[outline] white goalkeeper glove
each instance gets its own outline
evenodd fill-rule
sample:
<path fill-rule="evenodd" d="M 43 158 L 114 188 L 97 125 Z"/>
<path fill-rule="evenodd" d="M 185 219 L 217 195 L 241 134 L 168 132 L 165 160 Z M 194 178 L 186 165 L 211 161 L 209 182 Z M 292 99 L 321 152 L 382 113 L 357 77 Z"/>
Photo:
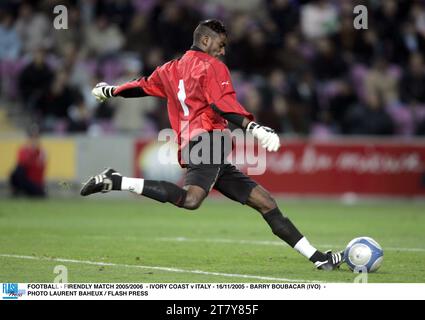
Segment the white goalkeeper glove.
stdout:
<path fill-rule="evenodd" d="M 96 86 L 92 89 L 92 93 L 96 98 L 97 101 L 101 102 L 105 102 L 107 99 L 112 97 L 113 95 L 113 90 L 117 87 L 109 85 L 105 82 L 103 82 L 96 84 Z"/>
<path fill-rule="evenodd" d="M 262 126 L 254 122 L 250 122 L 247 126 L 247 131 L 251 132 L 253 136 L 257 138 L 260 142 L 263 148 L 267 149 L 269 152 L 278 150 L 280 146 L 280 141 L 279 137 L 275 132 L 274 130 L 268 127 Z"/>

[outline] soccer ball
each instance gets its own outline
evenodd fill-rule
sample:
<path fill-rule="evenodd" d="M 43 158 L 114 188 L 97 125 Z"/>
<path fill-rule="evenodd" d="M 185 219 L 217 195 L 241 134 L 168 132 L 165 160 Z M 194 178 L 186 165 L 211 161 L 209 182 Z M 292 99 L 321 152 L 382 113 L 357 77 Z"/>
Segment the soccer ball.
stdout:
<path fill-rule="evenodd" d="M 383 251 L 381 246 L 373 239 L 369 237 L 359 237 L 350 241 L 347 246 L 344 252 L 344 259 L 350 269 L 354 272 L 375 272 L 381 265 L 383 261 Z"/>

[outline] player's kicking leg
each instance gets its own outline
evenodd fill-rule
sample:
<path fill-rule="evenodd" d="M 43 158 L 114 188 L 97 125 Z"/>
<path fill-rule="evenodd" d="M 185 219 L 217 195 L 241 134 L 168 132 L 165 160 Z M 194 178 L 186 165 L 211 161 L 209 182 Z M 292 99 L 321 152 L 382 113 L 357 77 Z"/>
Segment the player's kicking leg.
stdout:
<path fill-rule="evenodd" d="M 273 233 L 303 255 L 313 263 L 317 269 L 324 270 L 332 270 L 337 268 L 343 261 L 343 256 L 342 252 L 331 253 L 330 251 L 323 253 L 313 247 L 288 218 L 283 215 L 277 206 L 276 202 L 266 190 L 233 166 L 229 165 L 224 168 L 220 177 L 217 181 L 214 188 L 221 192 L 225 196 L 240 203 L 248 205 L 260 212 L 265 220 L 271 228 Z"/>
<path fill-rule="evenodd" d="M 294 226 L 290 219 L 286 217 L 282 214 L 275 201 L 265 189 L 258 185 L 252 190 L 248 198 L 247 204 L 260 212 L 271 228 L 273 233 L 312 262 L 313 262 L 316 268 L 322 270 L 333 270 L 339 267 L 343 262 L 343 252 L 338 252 L 332 253 L 330 250 L 324 253 L 318 250 L 310 244 L 306 237 L 302 235 L 298 229 Z"/>
<path fill-rule="evenodd" d="M 86 196 L 97 193 L 105 193 L 113 190 L 122 191 L 129 191 L 136 194 L 145 196 L 161 202 L 168 202 L 180 207 L 191 210 L 197 209 L 208 194 L 205 189 L 195 185 L 187 185 L 183 188 L 166 181 L 148 180 L 140 178 L 134 178 L 124 177 L 115 170 L 111 168 L 107 168 L 102 172 L 90 178 L 84 183 L 80 193 L 82 196 Z"/>
<path fill-rule="evenodd" d="M 338 267 L 344 261 L 342 252 L 333 253 L 329 251 L 323 253 L 314 248 L 292 223 L 288 218 L 282 215 L 275 201 L 267 191 L 231 165 L 222 167 L 208 167 L 204 166 L 189 168 L 186 177 L 186 187 L 181 188 L 174 184 L 166 181 L 158 181 L 124 177 L 113 169 L 109 168 L 97 175 L 92 177 L 83 185 L 80 194 L 84 196 L 100 192 L 104 193 L 113 190 L 129 191 L 162 202 L 169 202 L 179 207 L 193 210 L 198 208 L 207 195 L 209 191 L 213 187 L 231 199 L 250 206 L 260 212 L 271 228 L 272 232 L 315 264 L 316 268 L 323 270 L 332 270 Z"/>

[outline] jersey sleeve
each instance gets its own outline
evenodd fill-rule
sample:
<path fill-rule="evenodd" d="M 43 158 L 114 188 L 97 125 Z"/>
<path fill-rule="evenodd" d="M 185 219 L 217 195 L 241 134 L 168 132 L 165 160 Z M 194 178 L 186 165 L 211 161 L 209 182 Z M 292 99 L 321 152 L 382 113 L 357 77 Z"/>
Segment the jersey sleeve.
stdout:
<path fill-rule="evenodd" d="M 159 75 L 159 67 L 148 77 L 142 77 L 138 79 L 125 83 L 116 87 L 113 92 L 113 96 L 119 96 L 127 98 L 132 97 L 154 96 L 164 98 L 166 97 L 161 79 Z"/>
<path fill-rule="evenodd" d="M 214 104 L 223 113 L 234 113 L 239 114 L 248 118 L 252 121 L 255 117 L 245 109 L 237 100 L 235 91 L 231 79 L 229 70 L 221 61 L 220 63 L 212 64 L 208 70 L 205 88 L 205 95 L 209 105 Z"/>

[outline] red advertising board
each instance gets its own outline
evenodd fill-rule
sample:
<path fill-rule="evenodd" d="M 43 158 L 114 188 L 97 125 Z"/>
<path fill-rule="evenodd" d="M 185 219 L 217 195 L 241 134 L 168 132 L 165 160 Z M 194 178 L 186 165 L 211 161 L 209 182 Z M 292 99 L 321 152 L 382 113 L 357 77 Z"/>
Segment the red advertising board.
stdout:
<path fill-rule="evenodd" d="M 254 178 L 271 191 L 277 193 L 336 195 L 351 192 L 364 195 L 389 195 L 406 196 L 425 195 L 425 143 L 379 142 L 374 142 L 346 140 L 338 140 L 334 142 L 282 141 L 283 146 L 278 153 L 267 153 L 267 171 L 263 174 Z"/>
<path fill-rule="evenodd" d="M 277 153 L 267 153 L 266 168 L 264 173 L 251 177 L 273 193 L 281 194 L 314 195 L 339 195 L 349 193 L 362 195 L 425 196 L 425 140 L 412 142 L 381 140 L 351 140 L 340 139 L 333 141 L 290 140 L 282 139 L 282 147 Z M 147 143 L 139 140 L 135 146 L 135 174 L 140 176 L 140 155 Z M 247 168 L 243 166 L 239 166 L 245 173 Z"/>

